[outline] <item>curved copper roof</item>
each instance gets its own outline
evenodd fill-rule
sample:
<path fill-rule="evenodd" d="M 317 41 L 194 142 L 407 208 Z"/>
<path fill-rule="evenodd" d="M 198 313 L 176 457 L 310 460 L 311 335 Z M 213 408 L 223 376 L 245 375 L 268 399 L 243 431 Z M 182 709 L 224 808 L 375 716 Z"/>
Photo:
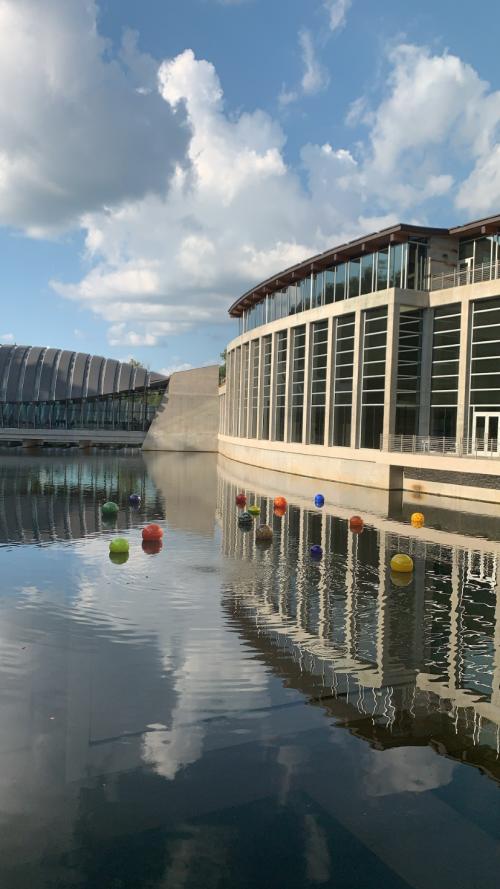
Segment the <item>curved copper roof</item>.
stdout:
<path fill-rule="evenodd" d="M 345 261 L 351 257 L 373 252 L 391 243 L 404 243 L 411 237 L 426 237 L 431 235 L 474 236 L 478 234 L 488 234 L 500 231 L 500 214 L 453 228 L 436 228 L 402 224 L 398 224 L 374 233 L 366 235 L 311 257 L 269 278 L 253 287 L 236 300 L 230 307 L 229 314 L 233 317 L 241 316 L 244 310 L 259 302 L 268 294 L 283 289 L 313 272 L 322 270 Z"/>

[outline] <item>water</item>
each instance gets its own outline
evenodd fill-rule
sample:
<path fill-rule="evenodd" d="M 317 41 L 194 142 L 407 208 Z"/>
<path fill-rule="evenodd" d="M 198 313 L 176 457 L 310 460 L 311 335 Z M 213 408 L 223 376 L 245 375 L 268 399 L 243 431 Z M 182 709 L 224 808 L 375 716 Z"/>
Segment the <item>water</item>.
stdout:
<path fill-rule="evenodd" d="M 84 456 L 46 451 L 34 456 L 9 451 L 0 458 L 0 881 L 2 889 L 69 887 L 96 889 L 211 889 L 329 887 L 453 889 L 498 886 L 500 815 L 500 607 L 497 595 L 498 517 L 493 506 L 481 517 L 421 498 L 428 525 L 418 532 L 407 525 L 412 504 L 389 516 L 384 494 L 323 484 L 327 508 L 314 509 L 315 482 L 256 471 L 206 455 L 125 456 L 118 453 Z M 234 496 L 242 488 L 261 505 L 261 520 L 273 523 L 275 541 L 265 548 L 237 526 Z M 110 498 L 122 504 L 117 526 L 132 546 L 127 564 L 111 563 L 107 547 L 117 528 L 102 523 L 98 505 Z M 416 568 L 407 585 L 391 578 L 387 563 L 395 551 L 412 552 Z M 154 555 L 142 551 L 140 528 L 149 520 L 165 527 L 164 547 Z M 367 523 L 361 536 L 348 531 L 348 515 L 362 511 Z M 273 516 L 272 497 L 286 495 L 290 506 L 284 518 Z M 133 489 L 143 496 L 141 511 L 129 510 L 126 499 Z M 323 545 L 323 561 L 310 561 L 309 546 Z M 473 539 L 464 533 L 473 524 L 481 535 Z"/>

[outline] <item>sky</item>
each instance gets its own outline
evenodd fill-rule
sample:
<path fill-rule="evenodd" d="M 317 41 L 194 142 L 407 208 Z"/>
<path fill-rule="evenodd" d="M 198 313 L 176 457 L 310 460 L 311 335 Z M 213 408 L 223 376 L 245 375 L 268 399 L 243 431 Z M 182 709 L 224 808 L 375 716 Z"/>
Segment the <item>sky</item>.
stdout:
<path fill-rule="evenodd" d="M 500 5 L 494 0 L 483 0 L 479 20 L 462 0 L 421 0 L 415 5 L 393 0 L 43 0 L 0 0 L 0 342 L 78 349 L 124 360 L 134 357 L 153 370 L 168 371 L 215 362 L 236 328 L 226 313 L 230 304 L 250 286 L 307 256 L 396 222 L 450 226 L 500 212 L 500 68 L 498 64 Z"/>

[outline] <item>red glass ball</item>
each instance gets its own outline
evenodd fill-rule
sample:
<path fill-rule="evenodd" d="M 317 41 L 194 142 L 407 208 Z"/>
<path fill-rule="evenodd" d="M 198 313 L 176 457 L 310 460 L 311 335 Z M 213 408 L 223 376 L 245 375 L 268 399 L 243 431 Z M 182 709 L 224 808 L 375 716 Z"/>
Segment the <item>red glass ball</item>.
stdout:
<path fill-rule="evenodd" d="M 351 531 L 360 533 L 364 527 L 364 523 L 363 519 L 359 516 L 352 516 L 349 521 L 349 526 Z"/>
<path fill-rule="evenodd" d="M 159 525 L 155 524 L 150 524 L 143 528 L 142 533 L 142 537 L 144 541 L 157 541 L 162 539 L 163 535 L 163 530 Z"/>
<path fill-rule="evenodd" d="M 241 493 L 240 493 L 236 495 L 236 503 L 238 507 L 243 507 L 246 505 L 247 499 L 245 494 Z"/>

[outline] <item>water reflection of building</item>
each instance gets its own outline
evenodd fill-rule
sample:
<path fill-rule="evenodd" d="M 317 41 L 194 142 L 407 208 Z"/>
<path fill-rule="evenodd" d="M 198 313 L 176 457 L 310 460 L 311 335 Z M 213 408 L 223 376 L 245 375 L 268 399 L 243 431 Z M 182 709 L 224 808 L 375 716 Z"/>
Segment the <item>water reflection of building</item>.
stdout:
<path fill-rule="evenodd" d="M 63 460 L 54 453 L 43 452 L 38 456 L 18 455 L 11 452 L 3 454 L 0 466 L 0 543 L 43 542 L 59 539 L 76 539 L 95 534 L 107 525 L 102 520 L 101 505 L 107 500 L 116 500 L 122 507 L 118 515 L 115 527 L 122 529 L 140 524 L 150 517 L 163 515 L 163 503 L 156 487 L 148 476 L 142 455 L 135 453 L 124 460 L 110 454 L 76 455 L 71 461 Z M 139 493 L 142 499 L 141 513 L 128 506 L 128 495 L 133 491 Z"/>
<path fill-rule="evenodd" d="M 346 509 L 315 511 L 291 504 L 282 519 L 273 515 L 272 498 L 256 495 L 262 519 L 274 525 L 274 543 L 267 549 L 259 548 L 253 533 L 239 530 L 235 505 L 236 481 L 222 475 L 219 484 L 219 510 L 225 554 L 242 562 L 241 579 L 228 592 L 224 606 L 238 628 L 286 683 L 302 690 L 353 731 L 381 747 L 431 744 L 443 752 L 481 767 L 500 780 L 500 611 L 497 582 L 498 545 L 469 541 L 470 549 L 450 545 L 450 535 L 430 529 L 413 538 L 410 527 L 374 516 L 361 534 L 350 533 Z M 390 557 L 396 551 L 411 552 L 415 558 L 415 574 L 402 587 L 390 577 Z M 309 546 L 321 544 L 326 556 L 320 563 L 310 562 Z"/>

